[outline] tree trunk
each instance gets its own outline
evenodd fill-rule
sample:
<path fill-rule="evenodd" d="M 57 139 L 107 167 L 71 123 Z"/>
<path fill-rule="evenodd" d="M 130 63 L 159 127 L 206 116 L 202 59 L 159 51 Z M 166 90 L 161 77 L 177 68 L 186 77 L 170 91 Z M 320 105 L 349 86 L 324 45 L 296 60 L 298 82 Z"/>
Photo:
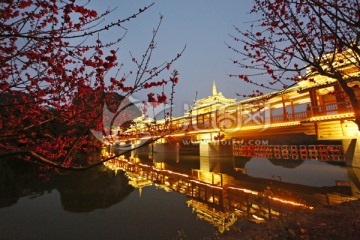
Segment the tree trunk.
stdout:
<path fill-rule="evenodd" d="M 358 100 L 353 89 L 347 85 L 346 80 L 345 82 L 341 76 L 339 79 L 338 77 L 338 81 L 341 87 L 346 94 L 349 98 L 351 105 L 353 109 L 355 118 L 354 122 L 357 124 L 359 132 L 360 130 L 360 105 Z"/>

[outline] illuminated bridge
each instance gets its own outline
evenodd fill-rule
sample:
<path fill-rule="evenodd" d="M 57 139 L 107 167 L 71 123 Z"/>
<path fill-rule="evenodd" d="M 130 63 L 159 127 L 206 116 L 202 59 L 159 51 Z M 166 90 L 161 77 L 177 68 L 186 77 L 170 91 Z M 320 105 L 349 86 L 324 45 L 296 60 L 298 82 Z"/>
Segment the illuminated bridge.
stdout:
<path fill-rule="evenodd" d="M 217 91 L 215 82 L 211 96 L 195 101 L 192 107 L 185 112 L 184 116 L 156 121 L 152 119 L 139 118 L 134 120 L 133 125 L 125 131 L 119 131 L 108 139 L 108 144 L 131 144 L 135 146 L 140 146 L 149 138 L 157 140 L 151 144 L 151 151 L 166 152 L 195 152 L 202 156 L 233 156 L 246 157 L 253 156 L 270 158 L 293 159 L 315 159 L 325 161 L 340 161 L 352 166 L 360 166 L 360 147 L 359 143 L 360 135 L 356 124 L 352 121 L 354 117 L 354 112 L 348 99 L 336 81 L 318 75 L 309 80 L 303 80 L 293 87 L 261 96 L 239 101 L 224 97 L 222 93 Z M 354 77 L 348 84 L 355 92 L 358 97 L 360 96 L 359 79 Z M 344 70 L 351 74 L 352 68 L 348 67 Z"/>

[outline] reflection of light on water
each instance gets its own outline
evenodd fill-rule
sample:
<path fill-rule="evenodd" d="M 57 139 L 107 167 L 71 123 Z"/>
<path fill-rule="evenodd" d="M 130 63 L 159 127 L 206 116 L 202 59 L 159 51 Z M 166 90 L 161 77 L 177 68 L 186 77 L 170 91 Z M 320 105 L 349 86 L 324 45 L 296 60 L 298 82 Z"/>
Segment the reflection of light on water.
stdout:
<path fill-rule="evenodd" d="M 192 179 L 189 181 L 192 182 L 202 185 L 212 188 L 219 189 L 224 189 L 223 187 L 217 186 L 210 184 L 200 181 Z"/>
<path fill-rule="evenodd" d="M 296 206 L 303 207 L 309 209 L 313 209 L 314 207 L 304 204 L 288 200 L 275 197 L 267 196 L 263 196 L 272 200 L 277 201 L 282 203 L 291 205 Z M 262 193 L 259 193 L 259 192 L 247 189 L 234 187 L 228 187 L 229 189 L 238 190 L 247 193 L 255 195 L 259 195 Z"/>
<path fill-rule="evenodd" d="M 260 221 L 265 221 L 265 219 L 257 216 L 258 215 L 253 214 L 252 217 L 257 220 Z"/>
<path fill-rule="evenodd" d="M 159 188 L 163 189 L 167 192 L 173 192 L 173 189 L 168 186 L 160 184 L 155 184 L 156 187 Z"/>
<path fill-rule="evenodd" d="M 274 197 L 268 197 L 271 199 L 275 201 L 281 202 L 286 204 L 290 204 L 295 206 L 299 206 L 310 209 L 314 209 L 314 207 L 299 203 L 292 201 L 282 199 Z"/>
<path fill-rule="evenodd" d="M 158 169 L 152 166 L 142 163 L 137 163 L 137 165 L 147 168 L 148 168 L 156 172 L 161 172 L 183 177 L 188 178 L 189 182 L 190 182 L 205 186 L 210 188 L 222 190 L 229 189 L 237 190 L 246 193 L 254 195 L 261 195 L 262 193 L 252 190 L 249 189 L 230 186 L 228 186 L 225 188 L 221 186 L 218 186 L 204 182 L 200 181 L 201 180 L 192 179 L 189 175 L 176 172 L 169 170 L 162 169 Z M 297 202 L 292 201 L 281 198 L 269 196 L 263 196 L 266 197 L 272 200 L 286 204 L 288 204 L 294 206 L 303 207 L 309 209 L 313 209 L 313 207 L 308 205 Z M 123 158 L 117 158 L 119 159 L 114 159 L 104 163 L 104 165 L 108 167 L 113 170 L 116 170 L 121 169 L 125 171 L 127 171 L 128 170 L 122 168 L 115 162 L 119 161 L 123 161 L 130 164 L 135 164 L 131 162 L 130 162 Z M 169 181 L 165 181 L 163 185 L 176 188 L 179 184 L 175 183 L 171 185 Z M 183 191 L 180 192 L 184 192 L 185 189 L 179 189 Z"/>
<path fill-rule="evenodd" d="M 192 207 L 192 211 L 196 213 L 198 218 L 204 220 L 208 222 L 212 225 L 218 228 L 219 232 L 222 233 L 226 231 L 224 230 L 229 230 L 230 228 L 238 219 L 234 212 L 230 213 L 231 212 L 226 212 L 220 211 L 212 207 L 208 206 L 208 205 L 195 200 L 188 200 L 187 203 L 188 207 Z"/>
<path fill-rule="evenodd" d="M 308 205 L 278 197 L 269 196 L 265 193 L 249 189 L 226 185 L 224 186 L 208 183 L 199 179 L 194 175 L 189 175 L 169 170 L 156 168 L 156 165 L 154 166 L 138 162 L 134 163 L 124 158 L 116 158 L 104 163 L 105 166 L 115 171 L 120 170 L 124 171 L 128 177 L 132 186 L 139 188 L 154 185 L 169 192 L 174 191 L 181 193 L 192 198 L 187 203 L 197 215 L 199 218 L 207 221 L 218 228 L 219 232 L 224 232 L 237 221 L 242 219 L 259 223 L 265 221 L 269 216 L 269 212 L 261 212 L 262 206 L 255 202 L 251 203 L 251 210 L 240 201 L 236 200 L 230 206 L 230 200 L 226 198 L 227 193 L 237 196 L 237 191 L 267 199 L 286 205 L 308 209 L 313 209 L 313 207 Z M 266 210 L 271 212 L 271 216 L 280 216 L 280 212 L 273 208 Z M 155 180 L 159 177 L 162 179 L 160 183 Z M 210 194 L 206 196 L 207 191 L 210 191 Z M 224 205 L 227 200 L 229 205 Z M 201 202 L 194 199 L 199 198 Z M 229 190 L 236 190 L 230 193 Z"/>
<path fill-rule="evenodd" d="M 259 193 L 259 192 L 247 189 L 234 187 L 227 187 L 230 189 L 238 190 L 242 191 L 246 193 L 249 193 L 254 195 L 258 195 Z"/>

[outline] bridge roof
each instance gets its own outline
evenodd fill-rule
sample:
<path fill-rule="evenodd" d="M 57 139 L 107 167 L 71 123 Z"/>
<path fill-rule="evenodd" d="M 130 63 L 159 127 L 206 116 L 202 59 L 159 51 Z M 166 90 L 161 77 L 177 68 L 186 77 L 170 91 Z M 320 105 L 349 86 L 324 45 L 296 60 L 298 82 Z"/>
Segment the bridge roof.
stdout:
<path fill-rule="evenodd" d="M 280 96 L 291 93 L 297 92 L 302 88 L 299 86 L 296 86 L 275 92 L 270 93 L 255 97 L 239 101 L 237 104 L 247 104 L 256 102 L 261 101 L 266 101 L 277 96 Z"/>

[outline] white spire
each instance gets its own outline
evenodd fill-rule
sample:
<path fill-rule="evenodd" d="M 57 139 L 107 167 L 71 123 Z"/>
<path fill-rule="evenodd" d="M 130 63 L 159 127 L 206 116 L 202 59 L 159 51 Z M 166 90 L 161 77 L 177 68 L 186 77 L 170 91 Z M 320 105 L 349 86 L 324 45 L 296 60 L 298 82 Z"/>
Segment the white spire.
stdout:
<path fill-rule="evenodd" d="M 213 85 L 213 89 L 212 90 L 213 96 L 216 95 L 217 95 L 217 93 L 216 84 L 214 80 Z"/>

